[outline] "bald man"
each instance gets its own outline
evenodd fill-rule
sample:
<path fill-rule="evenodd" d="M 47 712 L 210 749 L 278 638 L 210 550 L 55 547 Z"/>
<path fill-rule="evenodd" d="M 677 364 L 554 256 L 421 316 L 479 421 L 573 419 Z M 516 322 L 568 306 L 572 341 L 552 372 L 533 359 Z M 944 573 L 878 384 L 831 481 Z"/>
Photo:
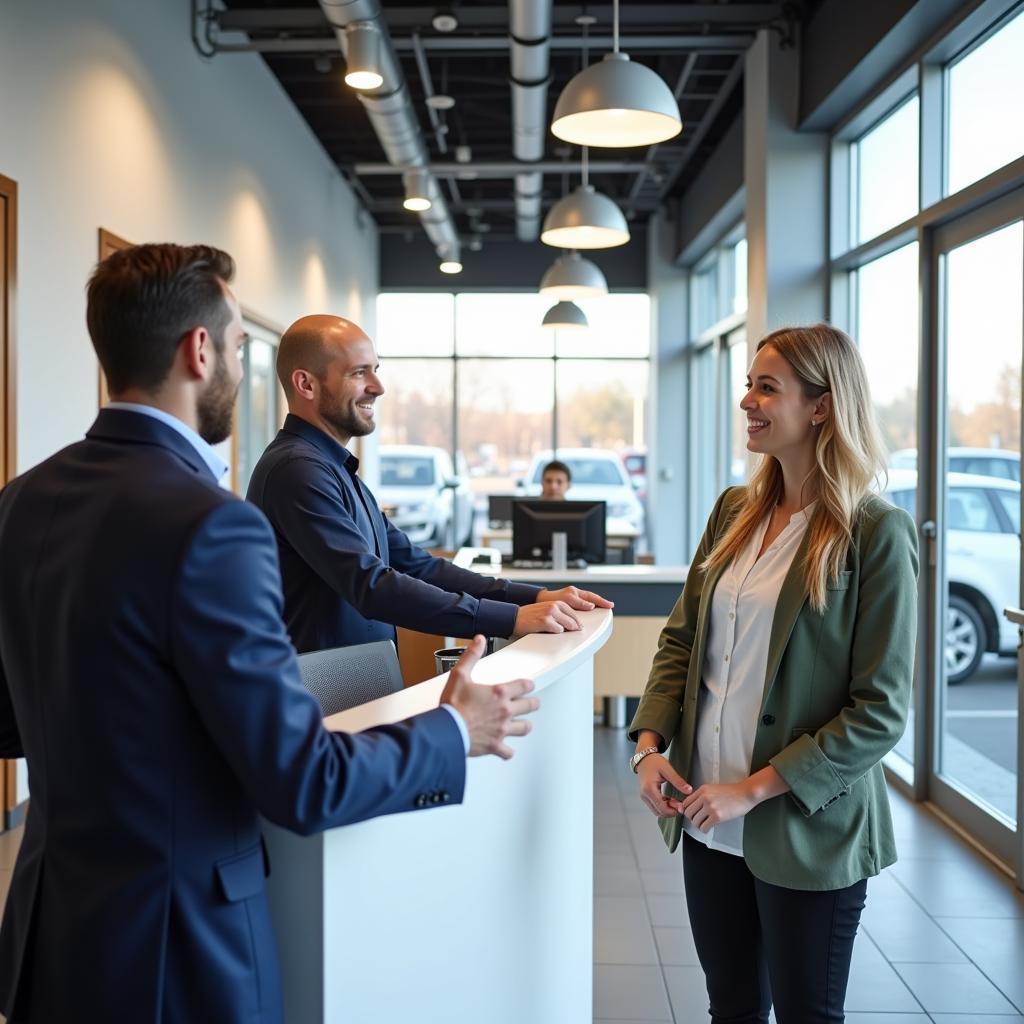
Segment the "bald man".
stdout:
<path fill-rule="evenodd" d="M 264 511 L 274 529 L 279 549 L 287 627 L 300 653 L 395 638 L 396 625 L 441 636 L 516 636 L 534 632 L 558 633 L 581 628 L 575 611 L 612 606 L 600 596 L 571 587 L 553 592 L 464 570 L 419 548 L 389 521 L 357 474 L 358 461 L 348 448 L 351 438 L 370 434 L 375 428 L 375 403 L 384 393 L 373 343 L 357 325 L 341 317 L 321 315 L 301 318 L 284 333 L 278 351 L 277 370 L 290 410 L 282 429 L 255 466 L 247 497 Z"/>

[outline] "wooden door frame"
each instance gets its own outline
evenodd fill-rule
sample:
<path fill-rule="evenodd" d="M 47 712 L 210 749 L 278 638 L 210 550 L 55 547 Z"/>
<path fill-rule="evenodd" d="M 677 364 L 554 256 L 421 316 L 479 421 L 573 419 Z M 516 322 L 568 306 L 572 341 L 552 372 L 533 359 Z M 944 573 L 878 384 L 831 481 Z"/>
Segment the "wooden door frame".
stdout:
<path fill-rule="evenodd" d="M 18 187 L 15 181 L 0 174 L 0 242 L 3 246 L 3 273 L 0 277 L 0 487 L 15 476 L 16 469 L 16 368 L 15 345 L 17 274 L 17 209 Z M 0 828 L 10 828 L 15 824 L 16 760 L 9 759 L 2 762 L 2 780 L 3 818 Z"/>

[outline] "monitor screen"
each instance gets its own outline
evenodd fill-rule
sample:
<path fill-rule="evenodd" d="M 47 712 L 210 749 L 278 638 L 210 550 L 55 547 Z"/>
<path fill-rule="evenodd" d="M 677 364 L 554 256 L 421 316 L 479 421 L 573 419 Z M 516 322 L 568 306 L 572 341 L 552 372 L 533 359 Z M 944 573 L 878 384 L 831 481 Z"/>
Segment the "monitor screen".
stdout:
<path fill-rule="evenodd" d="M 512 504 L 515 499 L 514 495 L 489 495 L 488 500 L 488 516 L 489 524 L 492 528 L 509 525 L 512 521 Z"/>
<path fill-rule="evenodd" d="M 563 532 L 567 535 L 567 558 L 580 559 L 591 564 L 602 564 L 605 560 L 606 538 L 606 503 L 602 501 L 551 501 L 521 497 L 513 502 L 513 558 L 517 560 L 551 560 L 552 533 Z"/>

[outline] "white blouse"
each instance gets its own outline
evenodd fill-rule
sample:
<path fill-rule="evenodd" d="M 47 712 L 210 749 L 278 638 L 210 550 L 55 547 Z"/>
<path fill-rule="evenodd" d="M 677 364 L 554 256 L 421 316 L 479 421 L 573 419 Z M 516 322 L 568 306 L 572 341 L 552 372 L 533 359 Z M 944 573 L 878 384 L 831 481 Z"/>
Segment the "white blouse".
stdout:
<path fill-rule="evenodd" d="M 756 558 L 767 531 L 770 516 L 760 524 L 748 542 L 722 574 L 713 594 L 708 636 L 702 674 L 693 759 L 689 781 L 695 789 L 705 783 L 731 783 L 747 779 L 763 695 L 771 629 L 778 596 L 808 525 L 814 502 L 796 514 L 760 558 Z M 683 826 L 690 835 L 715 850 L 742 856 L 743 818 L 723 822 L 704 833 L 684 815 Z"/>

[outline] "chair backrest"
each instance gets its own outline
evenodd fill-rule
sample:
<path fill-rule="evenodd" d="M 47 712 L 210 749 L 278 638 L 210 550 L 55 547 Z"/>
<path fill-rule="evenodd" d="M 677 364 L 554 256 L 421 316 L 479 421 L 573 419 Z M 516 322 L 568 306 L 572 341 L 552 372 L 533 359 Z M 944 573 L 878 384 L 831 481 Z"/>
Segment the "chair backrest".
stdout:
<path fill-rule="evenodd" d="M 395 645 L 390 639 L 372 643 L 312 652 L 300 655 L 298 659 L 304 685 L 319 700 L 325 717 L 401 690 L 403 686 L 403 679 Z"/>

